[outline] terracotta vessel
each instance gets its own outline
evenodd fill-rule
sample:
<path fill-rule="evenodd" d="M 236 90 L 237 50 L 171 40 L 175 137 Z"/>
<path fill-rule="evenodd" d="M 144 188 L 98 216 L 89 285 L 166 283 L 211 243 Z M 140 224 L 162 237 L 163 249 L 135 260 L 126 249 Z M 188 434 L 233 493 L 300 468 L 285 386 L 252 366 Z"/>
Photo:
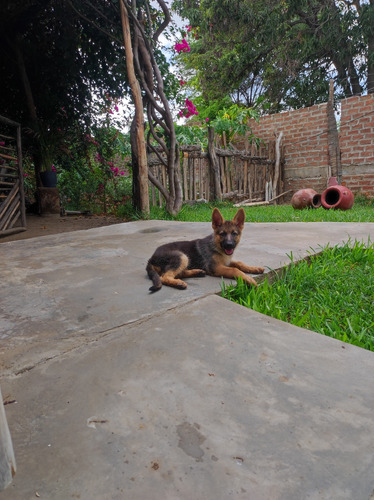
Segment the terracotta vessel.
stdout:
<path fill-rule="evenodd" d="M 339 184 L 328 187 L 321 195 L 321 200 L 322 206 L 326 209 L 332 209 L 330 208 L 345 210 L 349 209 L 353 206 L 354 200 L 354 195 L 346 186 L 338 185 Z"/>
<path fill-rule="evenodd" d="M 298 191 L 294 194 L 291 200 L 291 203 L 294 209 L 317 208 L 321 206 L 321 196 L 314 190 L 309 188 L 305 188 Z"/>

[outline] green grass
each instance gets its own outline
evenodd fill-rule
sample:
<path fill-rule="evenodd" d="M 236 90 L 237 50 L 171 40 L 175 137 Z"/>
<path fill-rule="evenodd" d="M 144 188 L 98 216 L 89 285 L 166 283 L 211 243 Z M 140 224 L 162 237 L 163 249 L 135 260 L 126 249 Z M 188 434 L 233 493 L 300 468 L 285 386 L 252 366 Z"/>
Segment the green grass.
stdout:
<path fill-rule="evenodd" d="M 237 286 L 231 285 L 222 288 L 222 296 L 249 308 L 289 323 L 374 351 L 374 244 L 369 242 L 365 244 L 355 241 L 349 242 L 342 246 L 326 247 L 320 253 L 311 255 L 308 259 L 295 263 L 290 255 L 290 264 L 274 276 L 266 277 L 257 288 L 247 287 L 242 280 L 238 280 Z"/>
<path fill-rule="evenodd" d="M 243 207 L 246 213 L 246 222 L 315 222 L 374 222 L 374 200 L 361 199 L 356 197 L 355 203 L 351 209 L 346 211 L 336 210 L 325 210 L 324 208 L 299 210 L 294 210 L 291 205 L 274 205 L 263 206 Z M 152 207 L 149 219 L 203 222 L 207 222 L 211 220 L 212 209 L 215 207 L 219 208 L 226 219 L 232 218 L 238 209 L 233 207 L 232 203 L 227 202 L 225 203 L 197 203 L 191 206 L 187 204 L 183 205 L 182 209 L 177 216 L 173 217 L 168 214 L 164 208 Z"/>

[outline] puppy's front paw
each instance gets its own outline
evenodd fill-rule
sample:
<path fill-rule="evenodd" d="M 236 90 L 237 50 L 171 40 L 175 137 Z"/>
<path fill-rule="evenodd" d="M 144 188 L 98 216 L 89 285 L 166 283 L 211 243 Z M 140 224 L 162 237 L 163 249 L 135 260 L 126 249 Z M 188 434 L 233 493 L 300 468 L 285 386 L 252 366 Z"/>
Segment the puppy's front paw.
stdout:
<path fill-rule="evenodd" d="M 253 273 L 251 274 L 260 274 L 264 273 L 265 269 L 262 267 L 255 267 Z"/>
<path fill-rule="evenodd" d="M 250 286 L 254 286 L 257 287 L 257 284 L 256 280 L 249 276 L 246 276 L 245 280 L 246 284 Z"/>

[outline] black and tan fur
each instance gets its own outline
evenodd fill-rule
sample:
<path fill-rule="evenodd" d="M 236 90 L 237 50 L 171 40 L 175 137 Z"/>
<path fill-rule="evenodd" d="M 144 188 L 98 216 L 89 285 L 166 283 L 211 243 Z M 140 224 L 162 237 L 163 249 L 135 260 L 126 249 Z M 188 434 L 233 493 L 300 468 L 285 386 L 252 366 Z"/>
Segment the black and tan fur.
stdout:
<path fill-rule="evenodd" d="M 251 267 L 239 261 L 232 260 L 234 250 L 239 243 L 245 220 L 245 213 L 243 209 L 239 209 L 232 221 L 225 221 L 216 207 L 212 214 L 212 220 L 213 234 L 201 239 L 168 243 L 157 248 L 148 262 L 146 269 L 149 277 L 153 283 L 149 291 L 154 292 L 159 290 L 163 284 L 181 289 L 185 289 L 187 285 L 182 279 L 189 277 L 202 277 L 206 275 L 229 278 L 235 278 L 242 277 L 244 281 L 251 285 L 256 285 L 256 280 L 244 273 L 259 274 L 264 272 L 263 267 Z"/>

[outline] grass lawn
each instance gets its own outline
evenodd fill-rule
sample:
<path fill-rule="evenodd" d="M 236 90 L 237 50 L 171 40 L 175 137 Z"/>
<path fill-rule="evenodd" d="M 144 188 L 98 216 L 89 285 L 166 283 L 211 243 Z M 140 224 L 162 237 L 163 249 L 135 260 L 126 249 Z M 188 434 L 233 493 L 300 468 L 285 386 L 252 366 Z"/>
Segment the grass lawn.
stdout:
<path fill-rule="evenodd" d="M 319 254 L 311 256 L 308 260 L 295 263 L 290 255 L 290 265 L 285 267 L 275 278 L 265 278 L 257 288 L 249 288 L 239 281 L 237 285 L 224 288 L 222 292 L 223 296 L 247 307 L 282 320 L 341 340 L 374 351 L 374 244 L 368 241 L 366 245 L 356 242 L 350 242 L 343 246 L 327 247 Z M 302 210 L 294 210 L 291 205 L 244 207 L 247 222 L 374 222 L 374 200 L 356 199 L 354 206 L 348 211 L 318 209 Z M 217 205 L 225 219 L 232 218 L 238 209 L 228 202 L 218 204 L 206 204 L 184 205 L 180 213 L 175 217 L 169 216 L 163 209 L 152 208 L 150 219 L 170 219 L 184 221 L 210 221 L 212 210 Z"/>
<path fill-rule="evenodd" d="M 222 296 L 259 312 L 310 330 L 374 351 L 374 244 L 367 243 L 349 242 L 341 246 L 327 247 L 320 253 L 296 263 L 290 257 L 290 264 L 274 277 L 266 277 L 257 288 L 247 287 L 241 279 L 236 286 L 223 287 Z"/>
<path fill-rule="evenodd" d="M 316 209 L 294 210 L 291 205 L 276 205 L 244 207 L 247 222 L 312 222 L 316 221 L 321 222 L 374 222 L 374 200 L 361 199 L 357 198 L 352 208 L 346 211 L 336 210 L 326 210 L 322 207 Z M 228 219 L 233 217 L 238 209 L 233 207 L 232 203 L 227 202 L 225 203 L 198 203 L 192 205 L 185 204 L 177 216 L 170 216 L 164 208 L 152 207 L 149 219 L 203 222 L 210 221 L 213 208 L 216 207 L 220 209 L 224 218 Z"/>

